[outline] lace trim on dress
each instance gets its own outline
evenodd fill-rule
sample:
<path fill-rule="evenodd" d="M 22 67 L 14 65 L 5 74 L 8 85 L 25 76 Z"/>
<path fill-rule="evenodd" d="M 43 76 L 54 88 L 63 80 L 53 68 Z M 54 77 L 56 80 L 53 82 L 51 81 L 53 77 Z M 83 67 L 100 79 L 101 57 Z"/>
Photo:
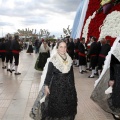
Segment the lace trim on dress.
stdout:
<path fill-rule="evenodd" d="M 120 40 L 119 40 L 113 52 L 113 54 L 120 62 L 120 41 L 119 43 Z"/>
<path fill-rule="evenodd" d="M 68 73 L 70 71 L 72 64 L 72 60 L 68 54 L 66 52 L 67 59 L 64 61 L 57 52 L 52 58 L 51 61 L 56 68 L 61 72 L 64 73 Z"/>

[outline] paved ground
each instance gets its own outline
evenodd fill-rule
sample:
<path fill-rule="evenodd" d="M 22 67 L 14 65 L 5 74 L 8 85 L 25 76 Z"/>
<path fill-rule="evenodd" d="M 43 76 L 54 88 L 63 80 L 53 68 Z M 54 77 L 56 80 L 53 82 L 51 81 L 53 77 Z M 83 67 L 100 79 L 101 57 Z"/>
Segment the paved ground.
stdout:
<path fill-rule="evenodd" d="M 34 70 L 34 65 L 38 55 L 34 54 L 30 55 L 26 53 L 24 51 L 20 53 L 20 59 L 19 72 L 23 73 L 19 76 L 15 76 L 14 74 L 15 73 L 11 74 L 5 70 L 2 70 L 1 67 L 1 60 L 0 63 L 0 82 L 3 82 L 3 84 L 0 84 L 0 120 L 31 120 L 30 116 L 29 118 L 29 113 L 33 104 L 38 93 L 38 85 L 39 87 L 41 73 L 38 71 Z M 81 74 L 78 72 L 78 68 L 75 67 L 74 69 L 75 75 L 75 80 L 78 97 L 78 113 L 75 120 L 113 120 L 112 116 L 109 114 L 105 112 L 90 99 L 90 96 L 93 89 L 93 85 L 96 78 L 92 79 L 88 79 L 87 76 L 88 78 L 89 73 L 85 74 Z"/>

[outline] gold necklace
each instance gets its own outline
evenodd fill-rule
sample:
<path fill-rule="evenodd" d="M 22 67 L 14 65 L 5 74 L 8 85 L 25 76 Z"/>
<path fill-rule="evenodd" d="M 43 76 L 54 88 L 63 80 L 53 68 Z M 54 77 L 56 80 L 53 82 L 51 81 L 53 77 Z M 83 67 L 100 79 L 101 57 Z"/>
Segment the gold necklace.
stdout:
<path fill-rule="evenodd" d="M 64 61 L 62 62 L 66 65 L 68 62 L 69 61 Z"/>

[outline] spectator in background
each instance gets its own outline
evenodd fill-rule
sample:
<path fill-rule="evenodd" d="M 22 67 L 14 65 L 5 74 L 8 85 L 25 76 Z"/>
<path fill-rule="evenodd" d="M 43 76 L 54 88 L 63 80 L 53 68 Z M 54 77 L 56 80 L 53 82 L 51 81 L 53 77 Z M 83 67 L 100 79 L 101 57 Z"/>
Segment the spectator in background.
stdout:
<path fill-rule="evenodd" d="M 86 59 L 86 55 L 85 50 L 86 52 L 85 42 L 85 38 L 82 38 L 78 47 L 79 53 L 78 51 L 79 59 L 79 71 L 82 75 L 84 72 L 88 72 L 86 70 L 86 63 L 87 65 L 86 61 L 87 63 Z"/>
<path fill-rule="evenodd" d="M 5 43 L 6 55 L 6 63 L 7 71 L 11 71 L 10 72 L 12 71 L 13 59 L 12 46 L 12 36 L 11 36 L 7 39 L 9 40 Z M 10 61 L 10 67 L 9 69 L 8 64 Z"/>
<path fill-rule="evenodd" d="M 98 73 L 100 77 L 101 71 L 102 73 L 102 68 L 104 64 L 105 59 L 108 54 L 108 52 L 109 52 L 111 48 L 110 44 L 110 40 L 106 40 L 106 44 L 102 45 L 100 53 L 98 59 Z"/>
<path fill-rule="evenodd" d="M 5 43 L 5 39 L 3 38 L 2 37 L 0 47 L 0 51 L 2 62 L 2 69 L 6 69 L 5 62 L 6 56 Z"/>
<path fill-rule="evenodd" d="M 40 47 L 39 51 L 39 55 L 36 62 L 35 67 L 36 70 L 42 71 L 47 61 L 47 58 L 50 57 L 50 49 L 46 41 L 43 41 Z"/>
<path fill-rule="evenodd" d="M 74 43 L 72 38 L 68 38 L 67 49 L 67 51 L 69 55 L 72 59 L 73 61 L 74 55 Z"/>
<path fill-rule="evenodd" d="M 99 58 L 99 55 L 101 51 L 102 46 L 105 44 L 106 40 L 105 38 L 101 38 L 103 39 L 99 39 L 101 40 L 97 42 L 97 47 L 98 45 L 97 50 L 98 48 L 97 52 L 98 50 L 97 57 L 98 58 Z M 98 67 L 97 65 L 95 68 L 95 75 L 99 76 L 97 75 L 99 75 L 98 72 Z M 98 66 L 98 59 L 97 60 L 97 64 Z"/>
<path fill-rule="evenodd" d="M 33 45 L 31 40 L 29 43 L 29 44 L 27 52 L 28 53 L 31 55 L 32 52 L 33 54 Z"/>
<path fill-rule="evenodd" d="M 39 46 L 39 41 L 40 40 L 36 39 L 34 44 L 35 50 L 36 55 L 38 52 L 39 54 L 39 50 L 40 44 Z"/>
<path fill-rule="evenodd" d="M 16 35 L 15 34 L 14 39 L 12 43 L 12 51 L 15 62 L 15 75 L 19 75 L 22 74 L 17 71 L 18 70 L 19 60 L 19 54 L 21 50 L 21 48 L 19 42 L 19 37 L 20 36 Z M 12 71 L 11 72 L 12 74 Z"/>
<path fill-rule="evenodd" d="M 96 65 L 97 67 L 98 53 L 98 46 L 96 40 L 96 38 L 94 37 L 92 37 L 91 40 L 92 43 L 91 44 L 90 49 L 88 53 L 88 57 L 90 58 L 90 64 L 92 68 L 92 74 L 87 78 L 94 78 L 95 70 Z"/>

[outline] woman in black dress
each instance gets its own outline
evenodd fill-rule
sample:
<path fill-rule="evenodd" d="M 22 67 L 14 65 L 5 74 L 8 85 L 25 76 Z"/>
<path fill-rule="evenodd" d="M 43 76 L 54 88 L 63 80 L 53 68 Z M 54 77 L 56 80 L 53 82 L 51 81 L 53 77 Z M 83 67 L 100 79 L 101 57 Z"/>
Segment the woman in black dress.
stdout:
<path fill-rule="evenodd" d="M 27 52 L 28 53 L 31 55 L 32 52 L 33 54 L 33 45 L 31 40 L 29 43 L 29 44 Z"/>
<path fill-rule="evenodd" d="M 47 42 L 45 41 L 43 41 L 39 49 L 39 55 L 36 62 L 35 67 L 36 70 L 43 71 L 43 69 L 47 61 L 47 60 L 50 56 L 50 49 Z"/>
<path fill-rule="evenodd" d="M 31 112 L 32 117 L 37 120 L 75 120 L 75 116 L 77 113 L 77 95 L 75 87 L 74 78 L 74 76 L 72 64 L 72 60 L 70 56 L 66 53 L 66 49 L 67 47 L 65 42 L 64 41 L 60 41 L 57 45 L 57 50 L 56 54 L 53 55 L 48 64 L 47 74 L 46 75 L 44 83 L 45 89 L 45 95 L 47 96 L 45 100 L 44 105 L 41 104 L 42 106 L 38 108 L 44 111 L 41 111 L 39 110 L 39 114 L 42 114 L 40 115 L 39 116 L 37 112 L 36 114 L 34 108 L 37 108 L 34 106 L 39 106 L 38 104 L 35 104 L 34 105 Z M 37 98 L 40 101 L 39 99 L 41 98 L 40 96 Z M 40 94 L 42 90 L 40 90 L 39 96 Z M 36 103 L 37 103 L 37 101 L 36 99 Z M 38 116 L 40 117 L 37 117 Z"/>
<path fill-rule="evenodd" d="M 112 93 L 110 98 L 108 100 L 109 107 L 112 108 L 110 109 L 117 113 L 119 114 L 113 114 L 113 115 L 115 119 L 116 120 L 120 120 L 120 59 L 117 59 L 114 55 L 111 56 L 110 71 L 110 78 L 109 85 L 113 87 Z M 120 58 L 120 56 L 118 57 Z"/>

